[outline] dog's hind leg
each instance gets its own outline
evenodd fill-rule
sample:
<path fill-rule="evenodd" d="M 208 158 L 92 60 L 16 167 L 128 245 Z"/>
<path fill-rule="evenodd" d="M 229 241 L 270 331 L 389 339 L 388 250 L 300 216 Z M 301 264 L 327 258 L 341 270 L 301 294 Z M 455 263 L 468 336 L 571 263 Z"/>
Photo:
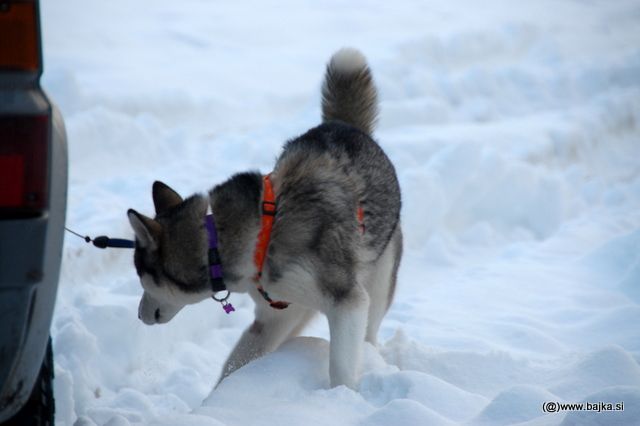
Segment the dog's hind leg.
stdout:
<path fill-rule="evenodd" d="M 259 300 L 256 306 L 256 317 L 253 323 L 246 329 L 225 363 L 218 384 L 228 375 L 253 360 L 276 349 L 295 331 L 302 328 L 311 317 L 313 310 L 294 304 L 283 310 L 275 310 L 263 301 Z"/>
<path fill-rule="evenodd" d="M 366 336 L 366 340 L 375 346 L 377 342 L 377 335 L 381 322 L 389 307 L 393 298 L 395 290 L 398 270 L 402 253 L 402 236 L 399 223 L 397 228 L 382 254 L 367 271 L 363 281 L 370 298 Z"/>
<path fill-rule="evenodd" d="M 332 387 L 344 385 L 354 389 L 359 372 L 361 362 L 367 319 L 367 312 L 369 304 L 369 297 L 364 289 L 358 284 L 351 289 L 347 298 L 338 302 L 327 311 L 330 334 L 330 381 Z"/>

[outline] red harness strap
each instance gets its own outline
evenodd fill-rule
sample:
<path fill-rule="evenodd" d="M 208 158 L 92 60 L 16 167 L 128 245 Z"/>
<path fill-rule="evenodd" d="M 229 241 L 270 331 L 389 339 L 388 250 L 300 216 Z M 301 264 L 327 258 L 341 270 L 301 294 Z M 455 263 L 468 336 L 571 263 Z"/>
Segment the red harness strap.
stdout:
<path fill-rule="evenodd" d="M 364 215 L 364 210 L 363 208 L 360 204 L 357 209 L 357 218 L 359 225 L 361 233 L 361 234 L 365 234 Z"/>
<path fill-rule="evenodd" d="M 260 283 L 261 278 L 267 251 L 270 240 L 271 232 L 276 211 L 276 206 L 272 183 L 270 179 L 270 174 L 263 177 L 263 197 L 261 205 L 262 210 L 261 217 L 261 228 L 258 237 L 254 254 L 254 263 L 257 271 L 254 279 L 257 289 L 262 296 L 270 305 L 273 309 L 285 309 L 290 303 L 282 301 L 275 301 L 271 299 Z"/>
<path fill-rule="evenodd" d="M 263 196 L 261 204 L 262 211 L 261 214 L 261 228 L 258 237 L 254 254 L 254 263 L 257 271 L 254 277 L 254 281 L 259 292 L 272 308 L 277 309 L 285 309 L 290 303 L 283 301 L 275 301 L 271 299 L 260 283 L 265 260 L 271 235 L 272 228 L 276 211 L 276 206 L 272 183 L 270 179 L 270 174 L 263 177 Z M 357 207 L 357 218 L 361 233 L 365 234 L 364 215 L 364 211 L 361 205 Z"/>

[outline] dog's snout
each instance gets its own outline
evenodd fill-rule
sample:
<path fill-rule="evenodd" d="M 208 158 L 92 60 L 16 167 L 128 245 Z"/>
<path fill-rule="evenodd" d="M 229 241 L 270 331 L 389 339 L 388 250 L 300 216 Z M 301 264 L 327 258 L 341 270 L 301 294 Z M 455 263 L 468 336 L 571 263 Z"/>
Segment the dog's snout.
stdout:
<path fill-rule="evenodd" d="M 175 315 L 184 306 L 180 305 L 175 305 L 163 302 L 163 300 L 155 298 L 146 292 L 144 292 L 139 304 L 138 313 L 138 318 L 145 324 L 149 325 L 166 323 L 172 319 Z"/>

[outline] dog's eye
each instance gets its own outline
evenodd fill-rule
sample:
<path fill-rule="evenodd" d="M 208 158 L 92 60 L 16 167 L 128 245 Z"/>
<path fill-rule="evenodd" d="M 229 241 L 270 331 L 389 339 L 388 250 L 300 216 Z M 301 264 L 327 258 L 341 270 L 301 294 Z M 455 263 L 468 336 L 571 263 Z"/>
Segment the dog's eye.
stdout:
<path fill-rule="evenodd" d="M 141 277 L 146 274 L 151 275 L 154 281 L 157 285 L 159 282 L 159 276 L 155 268 L 150 267 L 145 260 L 145 255 L 142 250 L 136 250 L 134 254 L 134 264 L 138 276 Z"/>
<path fill-rule="evenodd" d="M 134 265 L 136 269 L 138 276 L 141 276 L 144 272 L 144 264 L 142 259 L 142 255 L 139 250 L 135 250 L 134 257 Z"/>

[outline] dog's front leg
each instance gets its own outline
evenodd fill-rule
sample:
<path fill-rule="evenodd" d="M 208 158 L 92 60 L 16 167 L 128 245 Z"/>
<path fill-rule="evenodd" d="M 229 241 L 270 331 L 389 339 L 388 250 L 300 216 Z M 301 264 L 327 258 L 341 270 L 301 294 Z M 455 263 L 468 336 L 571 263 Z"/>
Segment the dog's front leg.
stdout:
<path fill-rule="evenodd" d="M 275 310 L 261 300 L 256 305 L 256 317 L 253 323 L 246 329 L 224 365 L 218 384 L 228 375 L 253 360 L 276 349 L 288 338 L 291 333 L 302 326 L 310 317 L 310 310 L 294 304 L 283 310 Z"/>
<path fill-rule="evenodd" d="M 328 310 L 327 314 L 330 332 L 330 379 L 332 387 L 345 385 L 351 388 L 355 388 L 362 356 L 364 338 L 367 325 L 367 314 L 369 303 L 369 298 L 366 292 L 360 285 L 356 285 L 346 299 L 338 301 Z"/>

